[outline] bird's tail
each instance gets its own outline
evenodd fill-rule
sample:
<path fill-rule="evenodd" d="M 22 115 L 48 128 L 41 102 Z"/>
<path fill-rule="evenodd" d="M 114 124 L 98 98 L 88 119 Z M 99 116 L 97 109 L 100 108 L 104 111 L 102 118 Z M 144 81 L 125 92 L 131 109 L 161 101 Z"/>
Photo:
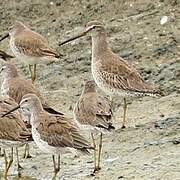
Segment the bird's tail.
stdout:
<path fill-rule="evenodd" d="M 113 123 L 109 123 L 109 125 L 107 129 L 109 131 L 114 130 L 116 128 L 111 124 Z"/>
<path fill-rule="evenodd" d="M 85 148 L 86 147 L 79 149 L 76 150 L 82 155 L 90 155 L 91 154 L 90 150 L 94 150 L 94 148 L 93 147 Z"/>
<path fill-rule="evenodd" d="M 9 59 L 14 58 L 14 56 L 12 56 L 1 50 L 0 51 L 0 58 L 1 58 L 6 61 Z"/>

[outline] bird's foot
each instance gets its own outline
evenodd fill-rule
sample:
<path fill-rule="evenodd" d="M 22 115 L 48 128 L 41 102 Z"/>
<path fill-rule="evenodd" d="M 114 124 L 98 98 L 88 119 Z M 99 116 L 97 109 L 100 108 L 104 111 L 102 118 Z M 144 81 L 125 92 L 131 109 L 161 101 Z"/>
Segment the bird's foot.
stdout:
<path fill-rule="evenodd" d="M 101 169 L 101 167 L 95 167 L 93 173 L 92 172 L 91 176 L 95 176 L 95 174 L 99 172 Z"/>
<path fill-rule="evenodd" d="M 56 168 L 54 171 L 54 175 L 52 179 L 53 180 L 55 180 L 57 175 L 60 170 L 60 168 Z"/>
<path fill-rule="evenodd" d="M 20 164 L 17 165 L 18 167 L 17 166 L 18 170 L 23 170 L 24 169 Z"/>
<path fill-rule="evenodd" d="M 127 127 L 124 125 L 122 125 L 121 129 L 125 129 Z"/>
<path fill-rule="evenodd" d="M 26 159 L 32 158 L 33 157 L 29 154 L 24 154 L 23 158 Z"/>
<path fill-rule="evenodd" d="M 4 154 L 2 153 L 0 153 L 0 157 L 4 157 Z"/>

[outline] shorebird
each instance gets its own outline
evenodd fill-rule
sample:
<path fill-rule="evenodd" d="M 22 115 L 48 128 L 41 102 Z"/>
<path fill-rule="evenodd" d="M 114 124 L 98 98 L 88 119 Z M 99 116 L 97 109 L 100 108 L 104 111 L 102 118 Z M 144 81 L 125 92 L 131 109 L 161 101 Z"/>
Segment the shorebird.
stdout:
<path fill-rule="evenodd" d="M 12 63 L 5 63 L 2 67 L 0 71 L 0 72 L 2 75 L 1 96 L 2 95 L 6 95 L 12 98 L 19 104 L 23 96 L 30 93 L 35 94 L 40 98 L 43 108 L 50 113 L 58 114 L 63 115 L 63 113 L 57 111 L 50 107 L 45 99 L 41 94 L 37 87 L 29 80 L 24 79 L 18 72 L 16 66 Z"/>
<path fill-rule="evenodd" d="M 123 121 L 122 128 L 125 128 L 126 121 L 126 117 L 127 105 L 126 98 L 130 96 L 134 97 L 137 96 L 162 96 L 165 94 L 160 91 L 155 89 L 152 85 L 145 81 L 135 68 L 126 61 L 114 53 L 108 46 L 106 34 L 106 30 L 103 24 L 97 21 L 90 21 L 87 25 L 84 31 L 78 35 L 63 42 L 59 44 L 59 46 L 76 39 L 86 35 L 90 35 L 92 39 L 92 58 L 91 69 L 93 77 L 97 85 L 101 89 L 107 94 L 111 96 L 114 95 L 118 95 L 124 98 L 124 103 L 123 110 L 124 108 Z"/>
<path fill-rule="evenodd" d="M 0 59 L 2 59 L 6 61 L 8 59 L 14 58 L 14 57 L 8 54 L 1 50 L 0 51 Z M 5 155 L 2 153 L 2 149 L 0 147 L 0 157 L 3 157 Z"/>
<path fill-rule="evenodd" d="M 103 97 L 98 95 L 96 91 L 96 85 L 94 81 L 86 81 L 81 95 L 74 108 L 74 118 L 77 122 L 80 128 L 90 130 L 92 139 L 93 140 L 94 150 L 94 173 L 99 171 L 100 169 L 100 159 L 102 147 L 102 139 L 103 133 L 107 131 L 112 131 L 110 130 L 115 129 L 111 121 L 112 115 L 111 106 L 107 100 Z M 95 131 L 100 132 L 100 139 L 98 155 L 97 164 L 96 161 L 96 144 L 93 132 L 97 132 Z"/>
<path fill-rule="evenodd" d="M 19 104 L 22 98 L 25 94 L 32 93 L 36 94 L 40 99 L 43 105 L 43 108 L 48 112 L 62 115 L 63 113 L 57 111 L 50 107 L 44 98 L 34 84 L 29 80 L 22 78 L 18 72 L 16 67 L 13 63 L 9 63 L 11 58 L 10 55 L 6 54 L 6 56 L 3 56 L 3 60 L 4 59 L 8 62 L 4 64 L 1 70 L 2 78 L 1 93 L 2 95 L 6 95 L 12 98 Z M 29 146 L 27 145 L 26 144 L 25 149 L 24 158 L 31 158 L 31 156 L 29 152 Z M 26 118 L 28 123 L 29 123 L 30 115 L 27 112 Z"/>
<path fill-rule="evenodd" d="M 9 114 L 6 116 L 2 117 L 3 114 L 15 107 L 17 107 L 17 104 L 13 99 L 5 97 L 6 96 L 1 96 L 0 99 L 0 147 L 4 149 L 5 168 L 4 173 L 4 178 L 7 179 L 7 175 L 8 171 L 12 164 L 13 160 L 13 148 L 16 148 L 17 161 L 17 165 L 18 175 L 20 175 L 20 171 L 21 167 L 19 163 L 18 151 L 17 147 L 24 145 L 26 142 L 32 140 L 32 136 L 30 131 L 27 129 L 25 124 L 23 121 L 19 112 L 13 112 Z M 8 149 L 6 148 L 11 148 L 11 156 L 9 162 L 8 162 L 6 153 L 5 149 Z"/>
<path fill-rule="evenodd" d="M 5 62 L 3 66 L 0 71 L 1 75 L 2 73 L 2 77 L 1 94 L 7 96 L 8 96 L 12 98 L 19 104 L 22 98 L 25 94 L 30 94 L 28 93 L 36 94 L 40 99 L 44 109 L 50 113 L 58 114 L 63 115 L 63 113 L 57 111 L 50 107 L 45 99 L 41 94 L 37 87 L 30 81 L 25 79 L 19 74 L 17 69 L 14 63 L 12 63 L 14 58 L 14 57 L 8 54 L 1 50 L 0 51 L 0 59 L 3 59 Z"/>
<path fill-rule="evenodd" d="M 21 99 L 20 105 L 15 108 L 4 114 L 4 116 L 9 113 L 19 108 L 20 108 L 24 111 L 28 111 L 32 114 L 31 118 L 32 132 L 32 136 L 34 140 L 34 141 L 41 150 L 45 153 L 53 154 L 52 155 L 54 167 L 54 174 L 53 178 L 54 180 L 57 174 L 60 170 L 60 155 L 61 153 L 72 152 L 76 151 L 84 154 L 88 154 L 89 153 L 89 149 L 93 149 L 93 148 L 87 140 L 81 135 L 81 131 L 80 130 L 75 124 L 72 119 L 70 119 L 62 115 L 59 115 L 51 114 L 45 111 L 42 106 L 40 99 L 34 94 L 28 94 L 24 96 L 23 95 L 22 101 Z M 58 154 L 58 162 L 56 166 L 55 158 L 54 154 Z"/>
<path fill-rule="evenodd" d="M 1 41 L 5 39 L 10 36 L 10 47 L 15 57 L 19 60 L 29 65 L 29 69 L 31 74 L 32 81 L 34 82 L 36 78 L 36 64 L 48 64 L 58 60 L 60 56 L 56 51 L 49 47 L 47 39 L 45 38 L 41 35 L 33 31 L 26 26 L 21 22 L 20 21 L 16 21 L 13 26 L 9 28 L 9 32 L 4 35 L 0 40 Z M 32 66 L 34 67 L 32 70 Z"/>

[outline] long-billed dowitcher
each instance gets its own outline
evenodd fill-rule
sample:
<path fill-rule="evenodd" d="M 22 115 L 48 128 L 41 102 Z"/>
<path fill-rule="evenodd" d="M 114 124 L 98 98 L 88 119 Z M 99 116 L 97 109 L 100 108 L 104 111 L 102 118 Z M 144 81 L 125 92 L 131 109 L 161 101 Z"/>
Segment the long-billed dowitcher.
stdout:
<path fill-rule="evenodd" d="M 156 90 L 153 86 L 146 82 L 134 67 L 120 57 L 114 53 L 112 51 L 108 46 L 106 34 L 106 30 L 103 24 L 97 21 L 90 21 L 87 25 L 84 31 L 78 35 L 63 42 L 58 45 L 62 45 L 78 38 L 89 34 L 92 38 L 92 59 L 91 68 L 93 77 L 96 83 L 99 87 L 101 89 L 106 93 L 110 95 L 116 94 L 120 96 L 124 97 L 124 103 L 123 110 L 124 108 L 123 123 L 122 128 L 125 128 L 126 118 L 126 114 L 127 106 L 126 97 L 131 96 L 161 96 L 165 94 L 160 91 Z"/>
<path fill-rule="evenodd" d="M 24 144 L 30 140 L 32 140 L 32 136 L 30 131 L 27 129 L 25 124 L 23 121 L 19 112 L 13 112 L 9 114 L 6 116 L 2 117 L 3 114 L 8 112 L 10 110 L 15 107 L 17 107 L 17 103 L 12 99 L 4 96 L 1 96 L 0 99 L 0 147 L 4 149 L 5 169 L 4 174 L 4 178 L 7 179 L 7 175 L 8 171 L 12 164 L 13 160 L 13 148 L 16 148 L 17 161 L 18 175 L 20 175 L 20 169 L 21 167 L 19 163 L 18 151 L 17 147 L 24 145 Z M 5 149 L 10 148 L 11 148 L 11 156 L 9 161 L 8 163 L 7 156 L 5 150 Z"/>
<path fill-rule="evenodd" d="M 21 100 L 24 95 L 30 93 L 36 94 L 40 99 L 43 105 L 43 108 L 48 112 L 62 115 L 62 113 L 57 111 L 50 107 L 44 98 L 40 93 L 38 89 L 37 89 L 35 85 L 33 85 L 31 81 L 26 79 L 22 78 L 18 72 L 16 66 L 12 63 L 8 63 L 8 62 L 4 64 L 1 70 L 2 78 L 1 93 L 2 95 L 6 95 L 12 98 L 18 103 L 20 103 Z M 25 148 L 24 158 L 30 158 L 31 156 L 29 152 L 29 148 L 27 144 Z M 30 118 L 28 112 L 26 116 L 27 121 L 28 123 Z M 6 61 L 8 61 L 7 58 Z"/>
<path fill-rule="evenodd" d="M 50 113 L 58 114 L 63 115 L 63 113 L 57 111 L 50 107 L 45 99 L 41 94 L 37 87 L 29 80 L 24 79 L 18 72 L 16 66 L 12 63 L 8 63 L 8 62 L 4 64 L 1 69 L 0 72 L 2 74 L 2 78 L 1 93 L 2 95 L 6 95 L 12 98 L 18 103 L 20 103 L 21 100 L 24 95 L 27 94 L 32 93 L 37 95 L 40 99 L 44 109 Z"/>
<path fill-rule="evenodd" d="M 26 26 L 21 22 L 20 21 L 16 21 L 13 26 L 9 27 L 9 32 L 4 35 L 0 40 L 1 41 L 10 36 L 10 47 L 15 57 L 19 60 L 24 62 L 29 65 L 29 69 L 31 74 L 32 81 L 34 82 L 36 78 L 36 64 L 48 64 L 52 62 L 57 61 L 60 56 L 56 51 L 49 47 L 47 39 L 45 38 L 41 35 L 33 31 Z M 34 68 L 32 71 L 32 66 L 34 66 Z"/>
<path fill-rule="evenodd" d="M 94 81 L 86 81 L 81 95 L 74 108 L 74 118 L 77 122 L 78 125 L 83 128 L 90 130 L 94 146 L 94 173 L 100 170 L 100 159 L 102 147 L 102 137 L 104 130 L 109 131 L 113 129 L 115 129 L 111 122 L 112 114 L 111 107 L 108 101 L 103 97 L 98 95 L 95 87 L 96 85 Z M 96 146 L 95 139 L 93 133 L 95 132 L 98 131 L 102 134 L 100 134 L 100 139 L 98 155 L 97 164 L 96 161 Z"/>
<path fill-rule="evenodd" d="M 53 180 L 55 178 L 60 169 L 60 156 L 58 156 L 58 164 L 56 165 L 55 159 L 54 155 L 56 154 L 60 155 L 60 153 L 72 152 L 76 151 L 80 152 L 84 154 L 88 154 L 89 153 L 89 149 L 93 149 L 93 148 L 89 142 L 81 135 L 81 131 L 80 130 L 75 124 L 73 120 L 61 115 L 50 114 L 43 109 L 40 99 L 35 95 L 33 94 L 28 94 L 24 96 L 23 95 L 22 101 L 21 99 L 20 105 L 3 115 L 9 114 L 8 113 L 13 111 L 18 108 L 20 108 L 23 110 L 29 111 L 32 115 L 31 117 L 32 133 L 33 138 L 38 147 L 45 153 L 48 153 L 53 155 L 54 172 Z"/>

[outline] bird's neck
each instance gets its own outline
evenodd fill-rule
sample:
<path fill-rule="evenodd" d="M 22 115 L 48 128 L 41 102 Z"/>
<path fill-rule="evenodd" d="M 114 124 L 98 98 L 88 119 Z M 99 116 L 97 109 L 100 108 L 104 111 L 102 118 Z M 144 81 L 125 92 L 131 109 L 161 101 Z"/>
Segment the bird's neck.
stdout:
<path fill-rule="evenodd" d="M 84 88 L 82 94 L 83 95 L 87 93 L 96 93 L 96 92 L 95 88 Z"/>
<path fill-rule="evenodd" d="M 11 32 L 10 33 L 10 37 L 14 39 L 14 36 L 19 34 L 27 28 L 25 26 L 21 26 L 15 29 Z"/>
<path fill-rule="evenodd" d="M 32 106 L 31 113 L 31 125 L 36 128 L 37 127 L 38 127 L 41 121 L 42 117 L 44 113 L 44 111 L 42 107 L 43 106 L 34 106 L 33 108 Z"/>
<path fill-rule="evenodd" d="M 107 39 L 106 36 L 106 32 L 99 32 L 96 36 L 92 36 L 92 59 L 94 60 L 98 60 L 99 55 L 100 56 L 107 51 L 108 47 Z"/>

